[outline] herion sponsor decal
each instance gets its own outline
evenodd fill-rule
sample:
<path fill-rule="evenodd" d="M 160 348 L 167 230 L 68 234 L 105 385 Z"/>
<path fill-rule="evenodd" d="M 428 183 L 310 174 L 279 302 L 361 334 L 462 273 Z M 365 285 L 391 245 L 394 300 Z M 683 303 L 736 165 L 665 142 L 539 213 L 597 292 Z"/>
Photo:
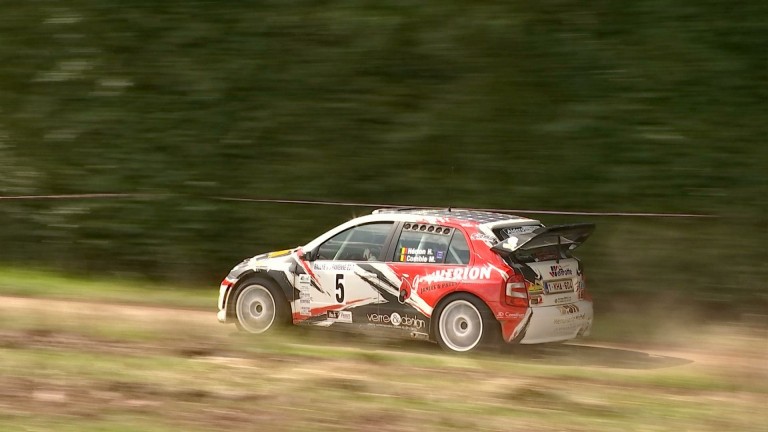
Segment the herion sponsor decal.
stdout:
<path fill-rule="evenodd" d="M 326 262 L 315 262 L 313 265 L 313 270 L 322 271 L 353 271 L 355 264 L 353 263 L 348 263 Z"/>
<path fill-rule="evenodd" d="M 566 304 L 568 305 L 564 305 L 558 306 L 559 312 L 560 310 L 561 315 L 571 314 L 578 313 L 579 311 L 579 307 L 575 304 Z"/>
<path fill-rule="evenodd" d="M 394 312 L 389 315 L 385 315 L 376 313 L 371 313 L 367 314 L 368 321 L 377 324 L 384 324 L 396 326 L 412 327 L 419 329 L 425 328 L 426 322 L 418 317 L 406 315 L 401 316 L 398 312 Z"/>
<path fill-rule="evenodd" d="M 552 277 L 573 276 L 573 270 L 569 268 L 565 268 L 558 264 L 559 265 L 551 265 L 549 275 Z"/>
<path fill-rule="evenodd" d="M 554 299 L 554 303 L 556 304 L 567 303 L 572 301 L 572 296 L 568 295 L 568 296 L 559 297 Z"/>
<path fill-rule="evenodd" d="M 453 281 L 476 280 L 487 280 L 491 278 L 492 270 L 491 266 L 485 266 L 481 267 L 464 267 L 438 270 L 423 276 L 417 275 L 413 281 L 413 287 L 419 292 L 424 292 L 423 287 L 427 287 L 438 282 Z"/>
<path fill-rule="evenodd" d="M 445 281 L 443 282 L 436 282 L 429 285 L 423 286 L 419 288 L 419 293 L 422 294 L 433 291 L 437 290 L 448 289 L 453 288 L 459 285 L 459 281 Z"/>
<path fill-rule="evenodd" d="M 338 322 L 352 323 L 352 315 L 351 311 L 328 311 L 327 314 L 328 319 Z"/>
<path fill-rule="evenodd" d="M 403 304 L 411 295 L 412 289 L 411 285 L 405 276 L 402 276 L 401 283 L 399 290 L 398 301 Z"/>

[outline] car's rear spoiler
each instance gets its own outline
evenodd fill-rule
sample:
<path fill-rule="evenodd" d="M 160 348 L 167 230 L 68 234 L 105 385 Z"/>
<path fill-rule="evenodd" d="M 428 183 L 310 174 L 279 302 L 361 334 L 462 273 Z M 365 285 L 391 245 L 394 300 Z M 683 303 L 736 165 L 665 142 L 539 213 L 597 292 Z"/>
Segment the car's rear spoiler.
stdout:
<path fill-rule="evenodd" d="M 586 241 L 595 229 L 595 225 L 591 223 L 580 223 L 576 224 L 558 225 L 538 228 L 530 232 L 511 236 L 494 245 L 491 249 L 502 255 L 510 255 L 516 251 L 533 249 L 550 246 L 558 246 L 565 247 L 570 250 L 574 249 Z"/>

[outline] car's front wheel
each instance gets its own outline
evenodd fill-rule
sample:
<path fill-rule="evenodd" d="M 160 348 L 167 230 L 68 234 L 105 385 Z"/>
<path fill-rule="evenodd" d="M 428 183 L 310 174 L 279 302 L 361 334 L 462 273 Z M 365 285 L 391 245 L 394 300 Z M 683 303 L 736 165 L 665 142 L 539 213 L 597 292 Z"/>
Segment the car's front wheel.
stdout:
<path fill-rule="evenodd" d="M 289 315 L 288 306 L 280 292 L 271 284 L 265 281 L 247 282 L 239 288 L 235 298 L 235 308 L 236 322 L 239 329 L 254 334 L 261 334 L 269 331 L 287 322 Z"/>
<path fill-rule="evenodd" d="M 436 314 L 437 322 L 435 330 L 435 337 L 438 343 L 444 350 L 452 352 L 469 352 L 486 344 L 496 335 L 498 326 L 492 316 L 490 311 L 484 303 L 472 295 L 466 294 L 457 294 L 443 304 L 439 306 Z"/>

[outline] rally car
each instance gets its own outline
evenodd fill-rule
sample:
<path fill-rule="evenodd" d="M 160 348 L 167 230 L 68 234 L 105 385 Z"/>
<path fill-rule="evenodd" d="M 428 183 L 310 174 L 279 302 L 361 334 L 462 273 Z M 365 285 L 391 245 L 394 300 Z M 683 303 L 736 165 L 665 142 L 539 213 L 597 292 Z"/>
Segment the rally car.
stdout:
<path fill-rule="evenodd" d="M 362 331 L 386 331 L 434 341 L 447 351 L 466 352 L 493 342 L 531 344 L 564 341 L 589 334 L 593 318 L 592 301 L 586 289 L 580 261 L 571 252 L 586 240 L 595 228 L 593 224 L 574 224 L 545 227 L 537 220 L 497 213 L 457 209 L 410 209 L 382 209 L 339 225 L 301 247 L 251 257 L 236 265 L 221 283 L 218 301 L 218 321 L 235 324 L 243 331 L 259 334 L 287 324 L 342 327 Z"/>

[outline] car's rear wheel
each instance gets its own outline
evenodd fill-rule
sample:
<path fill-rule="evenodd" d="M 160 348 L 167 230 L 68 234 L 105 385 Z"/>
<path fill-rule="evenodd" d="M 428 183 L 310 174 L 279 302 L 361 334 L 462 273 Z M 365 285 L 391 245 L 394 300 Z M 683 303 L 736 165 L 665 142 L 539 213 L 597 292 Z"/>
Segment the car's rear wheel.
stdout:
<path fill-rule="evenodd" d="M 238 289 L 235 299 L 235 310 L 236 322 L 239 329 L 246 332 L 256 334 L 262 334 L 286 323 L 289 316 L 289 308 L 282 294 L 271 284 L 266 281 L 253 281 L 246 283 Z"/>
<path fill-rule="evenodd" d="M 457 294 L 439 306 L 436 314 L 437 320 L 435 331 L 435 337 L 439 345 L 445 350 L 451 352 L 467 352 L 472 351 L 486 344 L 497 332 L 497 325 L 486 305 L 474 296 L 467 294 Z"/>

